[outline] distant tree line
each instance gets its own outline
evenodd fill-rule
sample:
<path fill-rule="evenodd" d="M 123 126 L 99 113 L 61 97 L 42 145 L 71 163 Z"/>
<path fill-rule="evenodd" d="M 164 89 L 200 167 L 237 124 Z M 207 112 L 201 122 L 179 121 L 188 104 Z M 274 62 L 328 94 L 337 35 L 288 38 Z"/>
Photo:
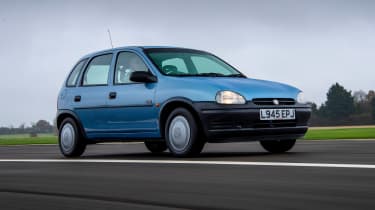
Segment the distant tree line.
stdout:
<path fill-rule="evenodd" d="M 315 103 L 310 103 L 312 107 L 312 116 L 310 121 L 310 125 L 317 126 L 344 125 L 360 125 L 375 124 L 375 91 L 371 90 L 367 93 L 361 90 L 353 93 L 347 90 L 342 86 L 338 83 L 336 83 L 330 87 L 327 94 L 327 99 L 322 105 L 318 107 Z"/>
<path fill-rule="evenodd" d="M 39 133 L 53 133 L 55 130 L 55 126 L 50 124 L 48 121 L 44 120 L 40 120 L 35 123 L 34 124 L 33 122 L 31 126 L 25 126 L 25 124 L 22 124 L 18 127 L 11 127 L 13 126 L 7 127 L 0 127 L 0 134 L 31 134 L 31 135 Z"/>

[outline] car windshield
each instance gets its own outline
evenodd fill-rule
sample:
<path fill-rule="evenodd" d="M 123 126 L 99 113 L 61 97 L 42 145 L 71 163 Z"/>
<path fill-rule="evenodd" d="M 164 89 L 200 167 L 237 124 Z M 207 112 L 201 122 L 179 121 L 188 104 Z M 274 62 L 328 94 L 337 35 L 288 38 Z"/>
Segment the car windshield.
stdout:
<path fill-rule="evenodd" d="M 231 66 L 215 56 L 208 53 L 196 50 L 167 48 L 161 48 L 159 49 L 149 49 L 145 50 L 146 53 L 159 70 L 159 71 L 165 75 L 174 76 L 195 76 L 218 77 L 246 77 Z"/>

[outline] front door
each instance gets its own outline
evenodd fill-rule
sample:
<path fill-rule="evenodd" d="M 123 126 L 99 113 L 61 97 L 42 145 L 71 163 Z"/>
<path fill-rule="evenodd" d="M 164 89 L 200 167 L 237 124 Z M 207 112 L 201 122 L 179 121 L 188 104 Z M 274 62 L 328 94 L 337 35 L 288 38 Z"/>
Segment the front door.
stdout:
<path fill-rule="evenodd" d="M 133 52 L 125 51 L 119 53 L 115 65 L 113 86 L 110 87 L 108 102 L 109 112 L 109 126 L 114 137 L 131 138 L 137 138 L 158 137 L 158 132 L 157 128 L 158 120 L 158 115 L 156 107 L 154 105 L 154 100 L 155 90 L 157 83 L 137 83 L 130 81 L 130 74 L 135 71 L 149 71 L 149 70 L 140 56 Z"/>

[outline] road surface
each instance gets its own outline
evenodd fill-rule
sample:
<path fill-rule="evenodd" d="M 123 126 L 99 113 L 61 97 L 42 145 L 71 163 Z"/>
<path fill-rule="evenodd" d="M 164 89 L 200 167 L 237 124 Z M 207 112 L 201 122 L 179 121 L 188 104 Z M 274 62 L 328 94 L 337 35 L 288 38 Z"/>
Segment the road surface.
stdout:
<path fill-rule="evenodd" d="M 341 209 L 375 209 L 375 141 L 344 140 L 342 141 L 300 141 L 293 150 L 284 154 L 268 154 L 256 142 L 248 143 L 208 144 L 200 157 L 186 159 L 174 158 L 168 152 L 158 155 L 150 154 L 142 144 L 116 144 L 94 145 L 88 147 L 83 157 L 78 159 L 64 159 L 55 145 L 44 146 L 0 146 L 0 209 L 160 209 Z"/>

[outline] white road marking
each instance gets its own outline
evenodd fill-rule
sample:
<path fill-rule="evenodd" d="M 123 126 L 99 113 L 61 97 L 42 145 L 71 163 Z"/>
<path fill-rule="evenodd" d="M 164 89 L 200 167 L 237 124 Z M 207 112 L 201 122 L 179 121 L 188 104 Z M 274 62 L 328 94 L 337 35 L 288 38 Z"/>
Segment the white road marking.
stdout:
<path fill-rule="evenodd" d="M 21 163 L 31 162 L 36 163 L 119 163 L 142 164 L 177 164 L 200 165 L 219 165 L 242 166 L 267 166 L 290 167 L 314 167 L 337 168 L 346 168 L 369 169 L 375 169 L 375 165 L 371 164 L 343 164 L 321 163 L 314 163 L 280 162 L 253 162 L 231 161 L 200 161 L 178 160 L 130 160 L 108 159 L 0 159 L 0 163 L 12 162 Z"/>

